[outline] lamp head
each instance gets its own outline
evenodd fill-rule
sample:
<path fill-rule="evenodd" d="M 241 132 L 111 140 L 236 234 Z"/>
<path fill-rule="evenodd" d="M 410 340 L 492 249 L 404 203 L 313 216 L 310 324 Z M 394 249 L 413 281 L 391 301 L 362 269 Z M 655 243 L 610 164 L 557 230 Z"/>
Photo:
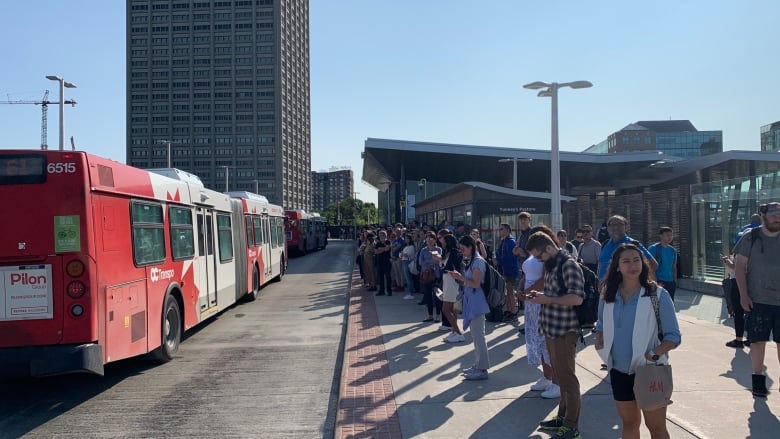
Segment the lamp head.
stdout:
<path fill-rule="evenodd" d="M 63 79 L 58 76 L 54 75 L 47 75 L 46 78 L 50 80 L 59 81 Z"/>
<path fill-rule="evenodd" d="M 589 88 L 593 86 L 592 82 L 581 80 L 580 81 L 576 81 L 565 84 L 565 85 L 570 87 L 574 89 L 587 88 Z"/>
<path fill-rule="evenodd" d="M 537 81 L 527 84 L 523 85 L 523 88 L 530 89 L 534 89 L 532 90 L 550 87 L 550 84 L 544 82 L 538 81 Z"/>

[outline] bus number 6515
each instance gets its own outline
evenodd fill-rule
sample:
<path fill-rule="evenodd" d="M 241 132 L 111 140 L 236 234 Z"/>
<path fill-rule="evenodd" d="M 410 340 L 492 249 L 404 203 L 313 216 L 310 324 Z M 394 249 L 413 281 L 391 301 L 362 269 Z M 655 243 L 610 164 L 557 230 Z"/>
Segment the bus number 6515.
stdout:
<path fill-rule="evenodd" d="M 47 172 L 51 174 L 56 173 L 75 173 L 76 169 L 75 163 L 49 163 L 47 166 Z"/>

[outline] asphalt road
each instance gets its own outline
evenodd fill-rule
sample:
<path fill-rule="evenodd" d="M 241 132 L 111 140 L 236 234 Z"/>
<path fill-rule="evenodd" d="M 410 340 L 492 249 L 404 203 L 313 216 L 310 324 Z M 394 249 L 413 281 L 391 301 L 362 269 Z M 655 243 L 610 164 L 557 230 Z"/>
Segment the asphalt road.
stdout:
<path fill-rule="evenodd" d="M 0 438 L 50 438 L 54 437 L 103 438 L 332 438 L 334 429 L 349 278 L 353 262 L 353 247 L 350 242 L 331 241 L 326 250 L 291 259 L 282 282 L 267 285 L 255 302 L 238 304 L 188 334 L 175 359 L 165 365 L 138 358 L 107 365 L 105 377 L 89 375 L 69 375 L 49 378 L 0 381 Z"/>

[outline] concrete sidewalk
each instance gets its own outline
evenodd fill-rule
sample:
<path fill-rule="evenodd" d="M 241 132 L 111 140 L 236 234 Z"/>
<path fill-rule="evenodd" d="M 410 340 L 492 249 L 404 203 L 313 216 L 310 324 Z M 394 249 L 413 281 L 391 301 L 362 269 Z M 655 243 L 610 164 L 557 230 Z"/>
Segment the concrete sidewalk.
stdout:
<path fill-rule="evenodd" d="M 537 430 L 538 422 L 557 412 L 557 400 L 545 400 L 529 388 L 541 375 L 541 370 L 527 365 L 524 338 L 518 337 L 516 325 L 487 323 L 491 367 L 489 381 L 462 381 L 460 370 L 473 364 L 473 346 L 468 331 L 465 343 L 451 344 L 442 342 L 443 333 L 437 331 L 438 324 L 421 323 L 426 314 L 424 307 L 416 304 L 419 299 L 406 301 L 398 294 L 388 297 L 375 297 L 360 287 L 359 277 L 353 278 L 348 338 L 362 331 L 371 331 L 371 351 L 365 357 L 345 355 L 342 397 L 360 385 L 369 395 L 374 387 L 381 396 L 361 398 L 360 418 L 345 416 L 341 409 L 337 437 L 470 438 L 547 438 L 549 434 Z M 746 350 L 734 350 L 723 345 L 733 337 L 733 329 L 720 323 L 725 312 L 721 297 L 707 296 L 678 289 L 676 302 L 683 343 L 670 355 L 675 377 L 674 402 L 668 409 L 668 424 L 672 438 L 774 438 L 780 436 L 780 395 L 776 381 L 780 375 L 775 345 L 767 346 L 768 381 L 772 392 L 767 399 L 754 398 L 748 390 L 751 382 L 750 361 Z M 583 394 L 580 429 L 583 438 L 618 438 L 620 424 L 605 371 L 600 370 L 600 360 L 593 347 L 591 334 L 577 356 L 578 376 Z M 649 433 L 643 426 L 641 438 L 650 438 Z M 345 347 L 354 354 L 359 350 Z"/>

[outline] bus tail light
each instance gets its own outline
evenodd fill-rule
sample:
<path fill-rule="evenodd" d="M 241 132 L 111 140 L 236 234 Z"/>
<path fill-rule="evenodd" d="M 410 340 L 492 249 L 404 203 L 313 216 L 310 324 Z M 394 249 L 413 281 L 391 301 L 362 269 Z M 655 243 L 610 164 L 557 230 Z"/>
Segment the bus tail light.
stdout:
<path fill-rule="evenodd" d="M 73 281 L 68 284 L 67 291 L 68 296 L 74 299 L 77 299 L 81 297 L 85 294 L 86 290 L 84 283 L 77 281 Z"/>
<path fill-rule="evenodd" d="M 83 315 L 84 313 L 84 309 L 82 305 L 78 304 L 74 304 L 71 308 L 71 314 L 75 317 L 79 317 Z"/>
<path fill-rule="evenodd" d="M 79 260 L 73 260 L 68 262 L 66 266 L 66 271 L 69 276 L 74 278 L 79 277 L 84 273 L 85 268 L 83 263 Z"/>

